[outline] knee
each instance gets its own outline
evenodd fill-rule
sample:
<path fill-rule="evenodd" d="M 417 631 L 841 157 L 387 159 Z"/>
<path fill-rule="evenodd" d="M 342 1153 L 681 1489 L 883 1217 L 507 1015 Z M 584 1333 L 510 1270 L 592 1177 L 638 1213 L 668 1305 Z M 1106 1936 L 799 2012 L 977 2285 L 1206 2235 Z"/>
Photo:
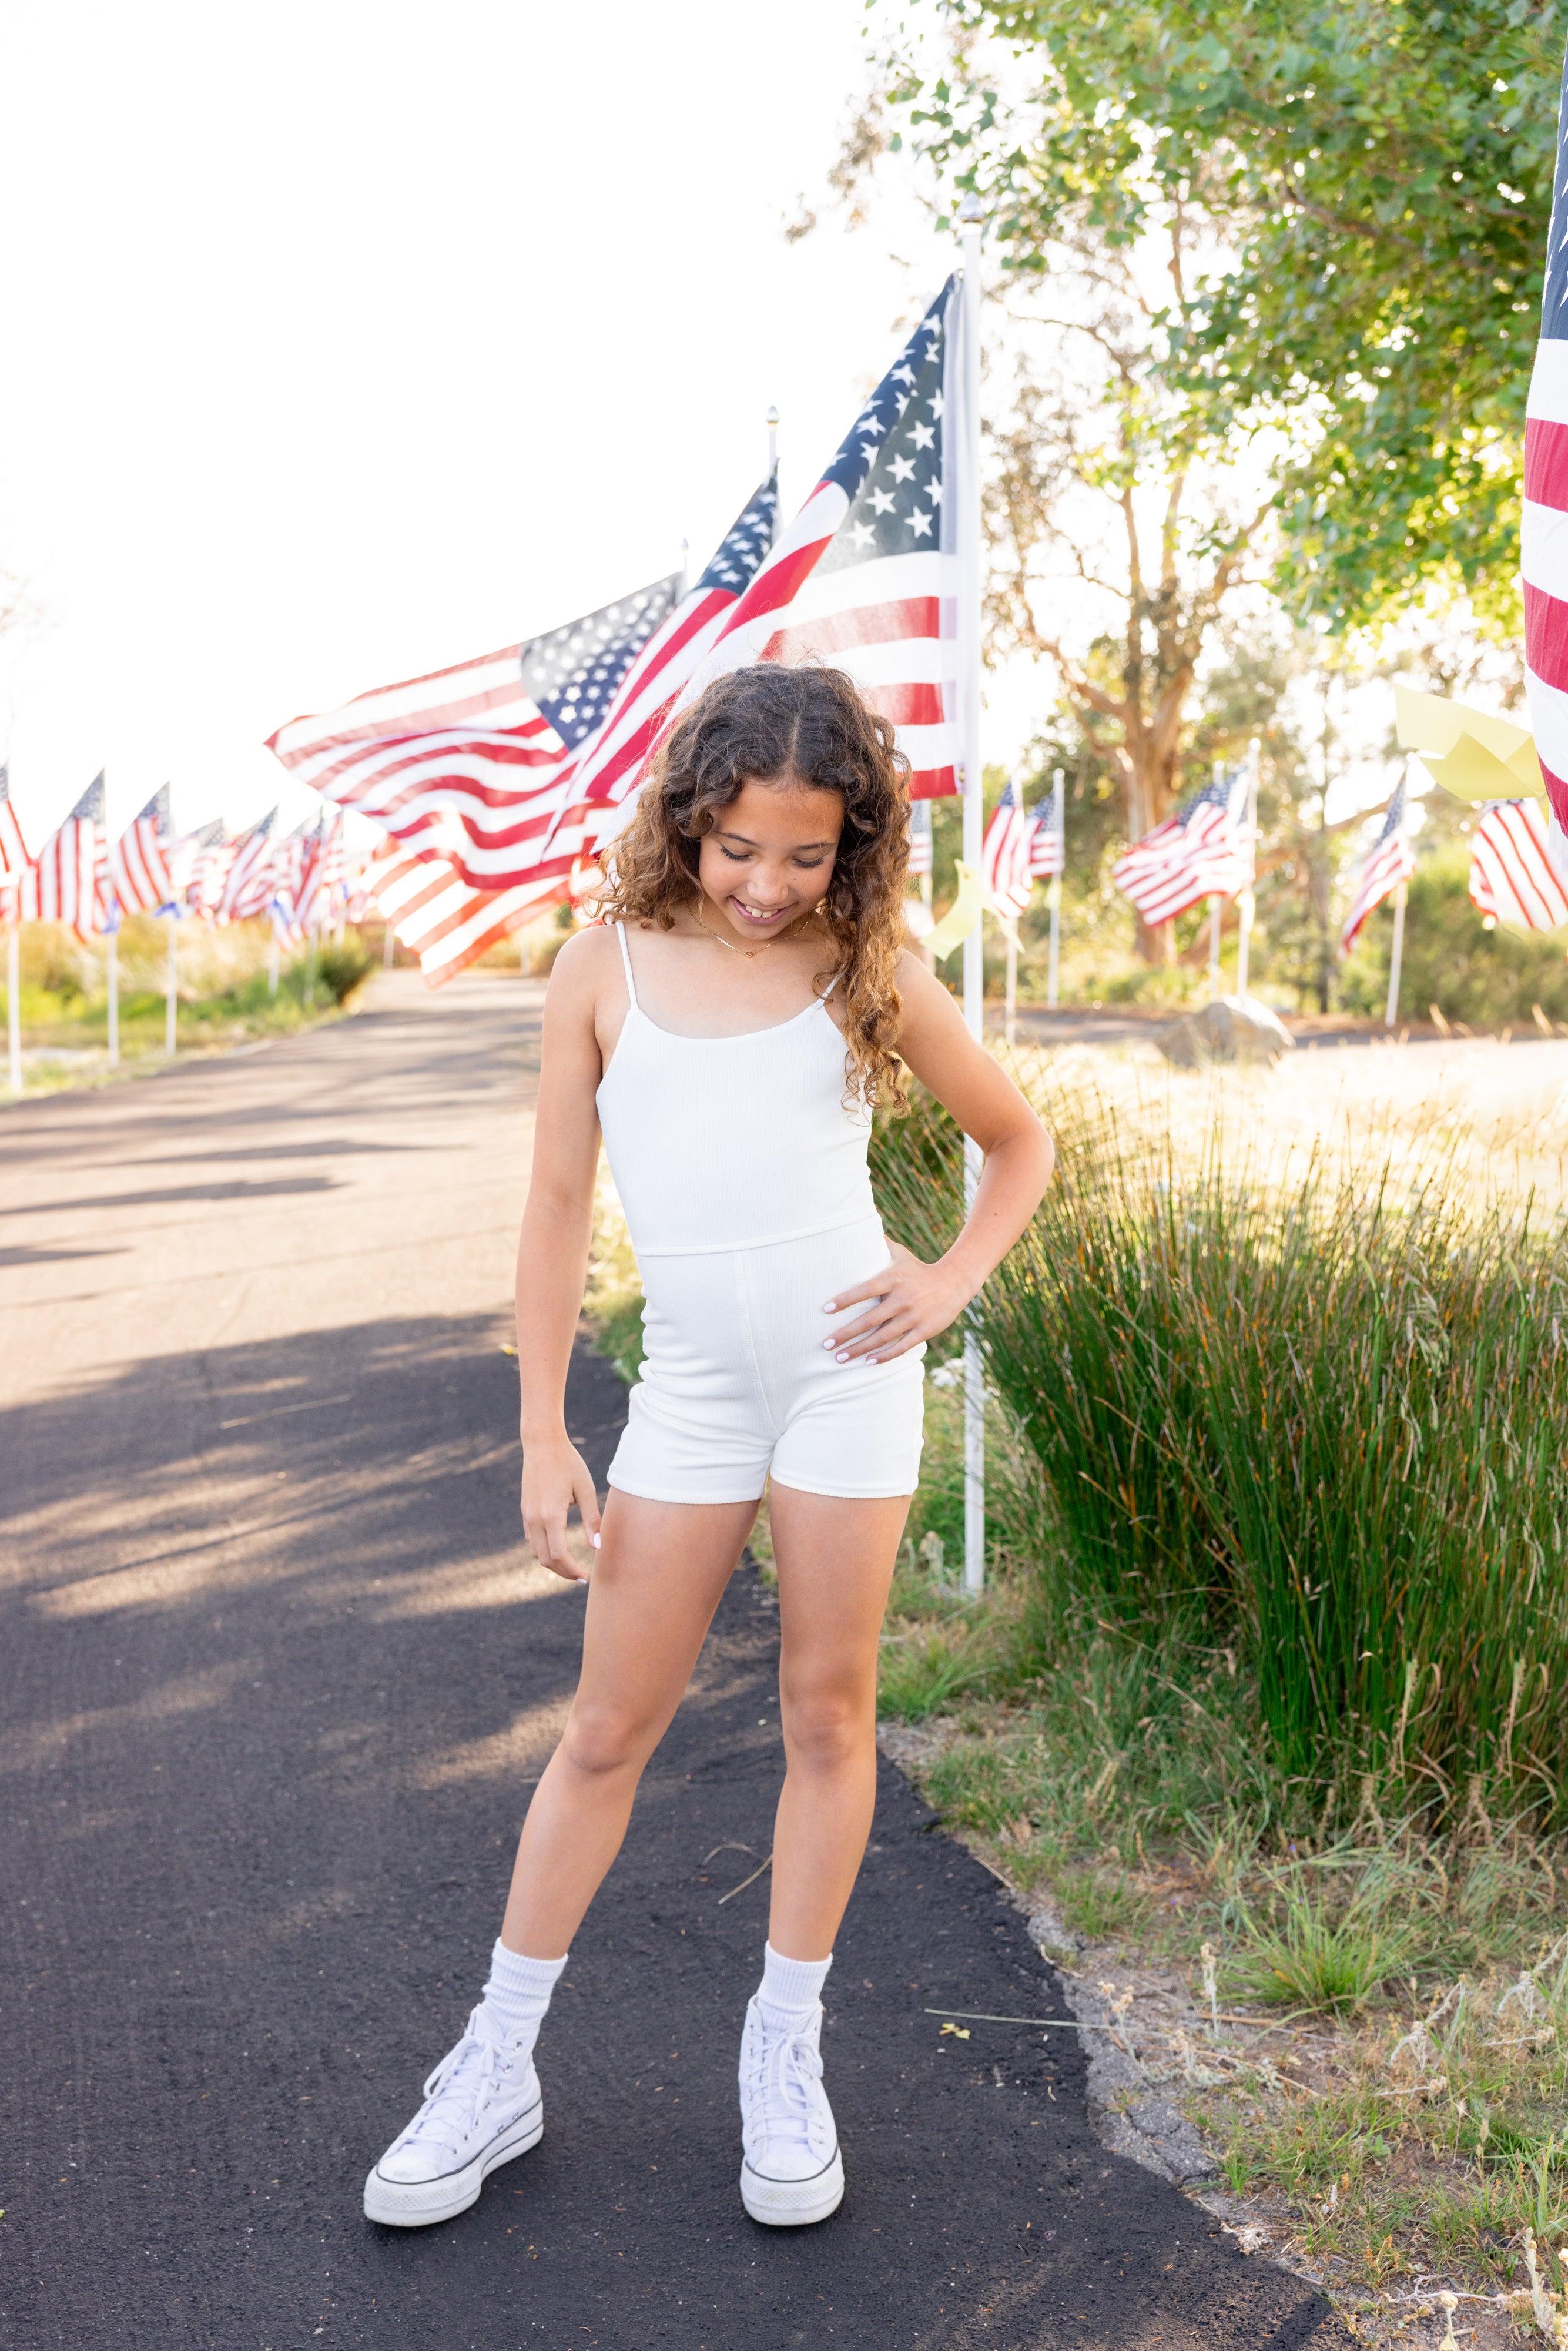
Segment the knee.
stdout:
<path fill-rule="evenodd" d="M 874 1707 L 868 1693 L 845 1686 L 827 1685 L 782 1696 L 782 1729 L 790 1763 L 810 1770 L 834 1770 L 852 1761 L 874 1744 Z"/>
<path fill-rule="evenodd" d="M 562 1736 L 559 1751 L 568 1767 L 587 1778 L 597 1780 L 642 1768 L 650 1749 L 645 1726 L 635 1713 L 618 1707 L 599 1704 L 574 1708 Z"/>

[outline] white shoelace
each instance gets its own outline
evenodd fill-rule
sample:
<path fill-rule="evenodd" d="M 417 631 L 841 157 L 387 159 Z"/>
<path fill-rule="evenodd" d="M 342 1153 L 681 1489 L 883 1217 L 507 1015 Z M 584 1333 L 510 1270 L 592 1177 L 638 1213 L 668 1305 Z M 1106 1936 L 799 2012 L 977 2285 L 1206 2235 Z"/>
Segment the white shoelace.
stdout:
<path fill-rule="evenodd" d="M 424 2104 L 398 2145 L 401 2149 L 432 2138 L 455 2154 L 476 2126 L 483 2106 L 500 2073 L 510 2070 L 511 2059 L 492 2043 L 473 2032 L 471 2016 L 468 2030 L 448 2056 L 434 2069 L 423 2085 Z"/>
<path fill-rule="evenodd" d="M 823 2078 L 823 2061 L 809 2035 L 760 2026 L 761 2055 L 747 2084 L 747 2127 L 761 2124 L 766 2137 L 775 2097 L 781 2111 L 779 2118 L 807 2147 L 810 2142 L 810 2125 L 817 2109 L 811 2088 Z"/>

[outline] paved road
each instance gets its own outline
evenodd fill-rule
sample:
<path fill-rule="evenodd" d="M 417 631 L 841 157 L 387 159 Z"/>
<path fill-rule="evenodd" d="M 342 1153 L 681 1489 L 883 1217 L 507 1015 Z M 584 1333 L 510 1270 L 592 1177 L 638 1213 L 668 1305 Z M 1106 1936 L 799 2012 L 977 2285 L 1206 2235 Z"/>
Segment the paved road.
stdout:
<path fill-rule="evenodd" d="M 0 2341 L 11 2351 L 331 2351 L 332 2345 L 436 2351 L 762 2351 L 1291 2346 L 1345 2340 L 1301 2283 L 1240 2256 L 1201 2211 L 1092 2140 L 1075 2042 L 1005 2024 L 945 2041 L 927 2006 L 1060 2016 L 1060 1990 L 988 1875 L 942 1834 L 892 1767 L 831 1986 L 830 2070 L 852 2185 L 834 2221 L 800 2235 L 757 2230 L 739 2210 L 732 2066 L 766 1926 L 766 1880 L 727 1899 L 767 1847 L 779 1777 L 773 1610 L 747 1574 L 732 1585 L 683 1713 L 648 1777 L 630 1844 L 579 1942 L 542 2048 L 548 2137 L 455 2224 L 416 2236 L 368 2228 L 358 2210 L 361 2178 L 462 2019 L 482 1975 L 518 1816 L 572 1687 L 581 1600 L 529 1562 L 515 1530 L 514 1366 L 500 1348 L 538 1047 L 538 990 L 476 977 L 431 1000 L 394 974 L 361 1017 L 263 1051 L 0 1114 L 0 1447 L 9 1520 L 0 1569 L 0 2075 L 11 2110 L 0 2143 Z M 614 1375 L 587 1354 L 574 1367 L 570 1416 L 601 1472 L 622 1408 Z"/>

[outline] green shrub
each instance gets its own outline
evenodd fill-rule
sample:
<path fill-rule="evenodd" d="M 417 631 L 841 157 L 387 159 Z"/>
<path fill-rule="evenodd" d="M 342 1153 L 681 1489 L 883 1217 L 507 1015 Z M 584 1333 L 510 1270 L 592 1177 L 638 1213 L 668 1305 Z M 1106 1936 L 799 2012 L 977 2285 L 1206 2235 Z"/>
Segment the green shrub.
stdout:
<path fill-rule="evenodd" d="M 1043 1473 L 1056 1539 L 1040 1541 L 1040 1576 L 1078 1611 L 1143 1650 L 1232 1651 L 1252 1692 L 1273 1770 L 1288 1778 L 1348 1784 L 1363 1767 L 1445 1810 L 1479 1772 L 1539 1802 L 1568 1771 L 1568 1239 L 1509 1209 L 1473 1206 L 1460 1185 L 1314 1167 L 1275 1183 L 1216 1131 L 1183 1158 L 1173 1137 L 1127 1141 L 1108 1115 L 1066 1103 L 1052 1108 L 1063 1169 L 1030 1229 L 988 1285 L 979 1307 L 990 1379 Z M 888 1221 L 927 1254 L 957 1213 L 955 1143 L 928 1107 L 879 1136 L 877 1180 Z"/>

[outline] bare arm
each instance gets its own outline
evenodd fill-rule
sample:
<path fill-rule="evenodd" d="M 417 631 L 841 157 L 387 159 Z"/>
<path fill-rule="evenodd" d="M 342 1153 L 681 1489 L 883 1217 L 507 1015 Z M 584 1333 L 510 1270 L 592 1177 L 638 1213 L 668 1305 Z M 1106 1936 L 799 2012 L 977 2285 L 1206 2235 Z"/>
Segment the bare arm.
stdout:
<path fill-rule="evenodd" d="M 586 1280 L 600 1135 L 594 1096 L 602 1071 L 593 1019 L 599 960 L 591 934 L 570 941 L 559 956 L 547 992 L 532 1170 L 519 1240 L 516 1291 L 523 1470 L 521 1506 L 528 1539 L 541 1562 L 569 1580 L 584 1581 L 566 1545 L 566 1520 L 574 1501 L 591 1538 L 596 1540 L 600 1522 L 593 1478 L 567 1435 L 563 1413 L 566 1377 Z"/>
<path fill-rule="evenodd" d="M 897 1245 L 892 1245 L 893 1271 L 863 1281 L 830 1301 L 830 1311 L 872 1300 L 871 1310 L 825 1343 L 838 1350 L 838 1360 L 887 1361 L 946 1329 L 956 1319 L 1028 1225 L 1051 1179 L 1055 1158 L 1051 1141 L 1020 1091 L 971 1036 L 955 999 L 913 956 L 903 955 L 898 976 L 904 1011 L 898 1050 L 909 1068 L 985 1155 L 983 1169 L 969 1214 L 953 1246 L 930 1267 Z"/>

